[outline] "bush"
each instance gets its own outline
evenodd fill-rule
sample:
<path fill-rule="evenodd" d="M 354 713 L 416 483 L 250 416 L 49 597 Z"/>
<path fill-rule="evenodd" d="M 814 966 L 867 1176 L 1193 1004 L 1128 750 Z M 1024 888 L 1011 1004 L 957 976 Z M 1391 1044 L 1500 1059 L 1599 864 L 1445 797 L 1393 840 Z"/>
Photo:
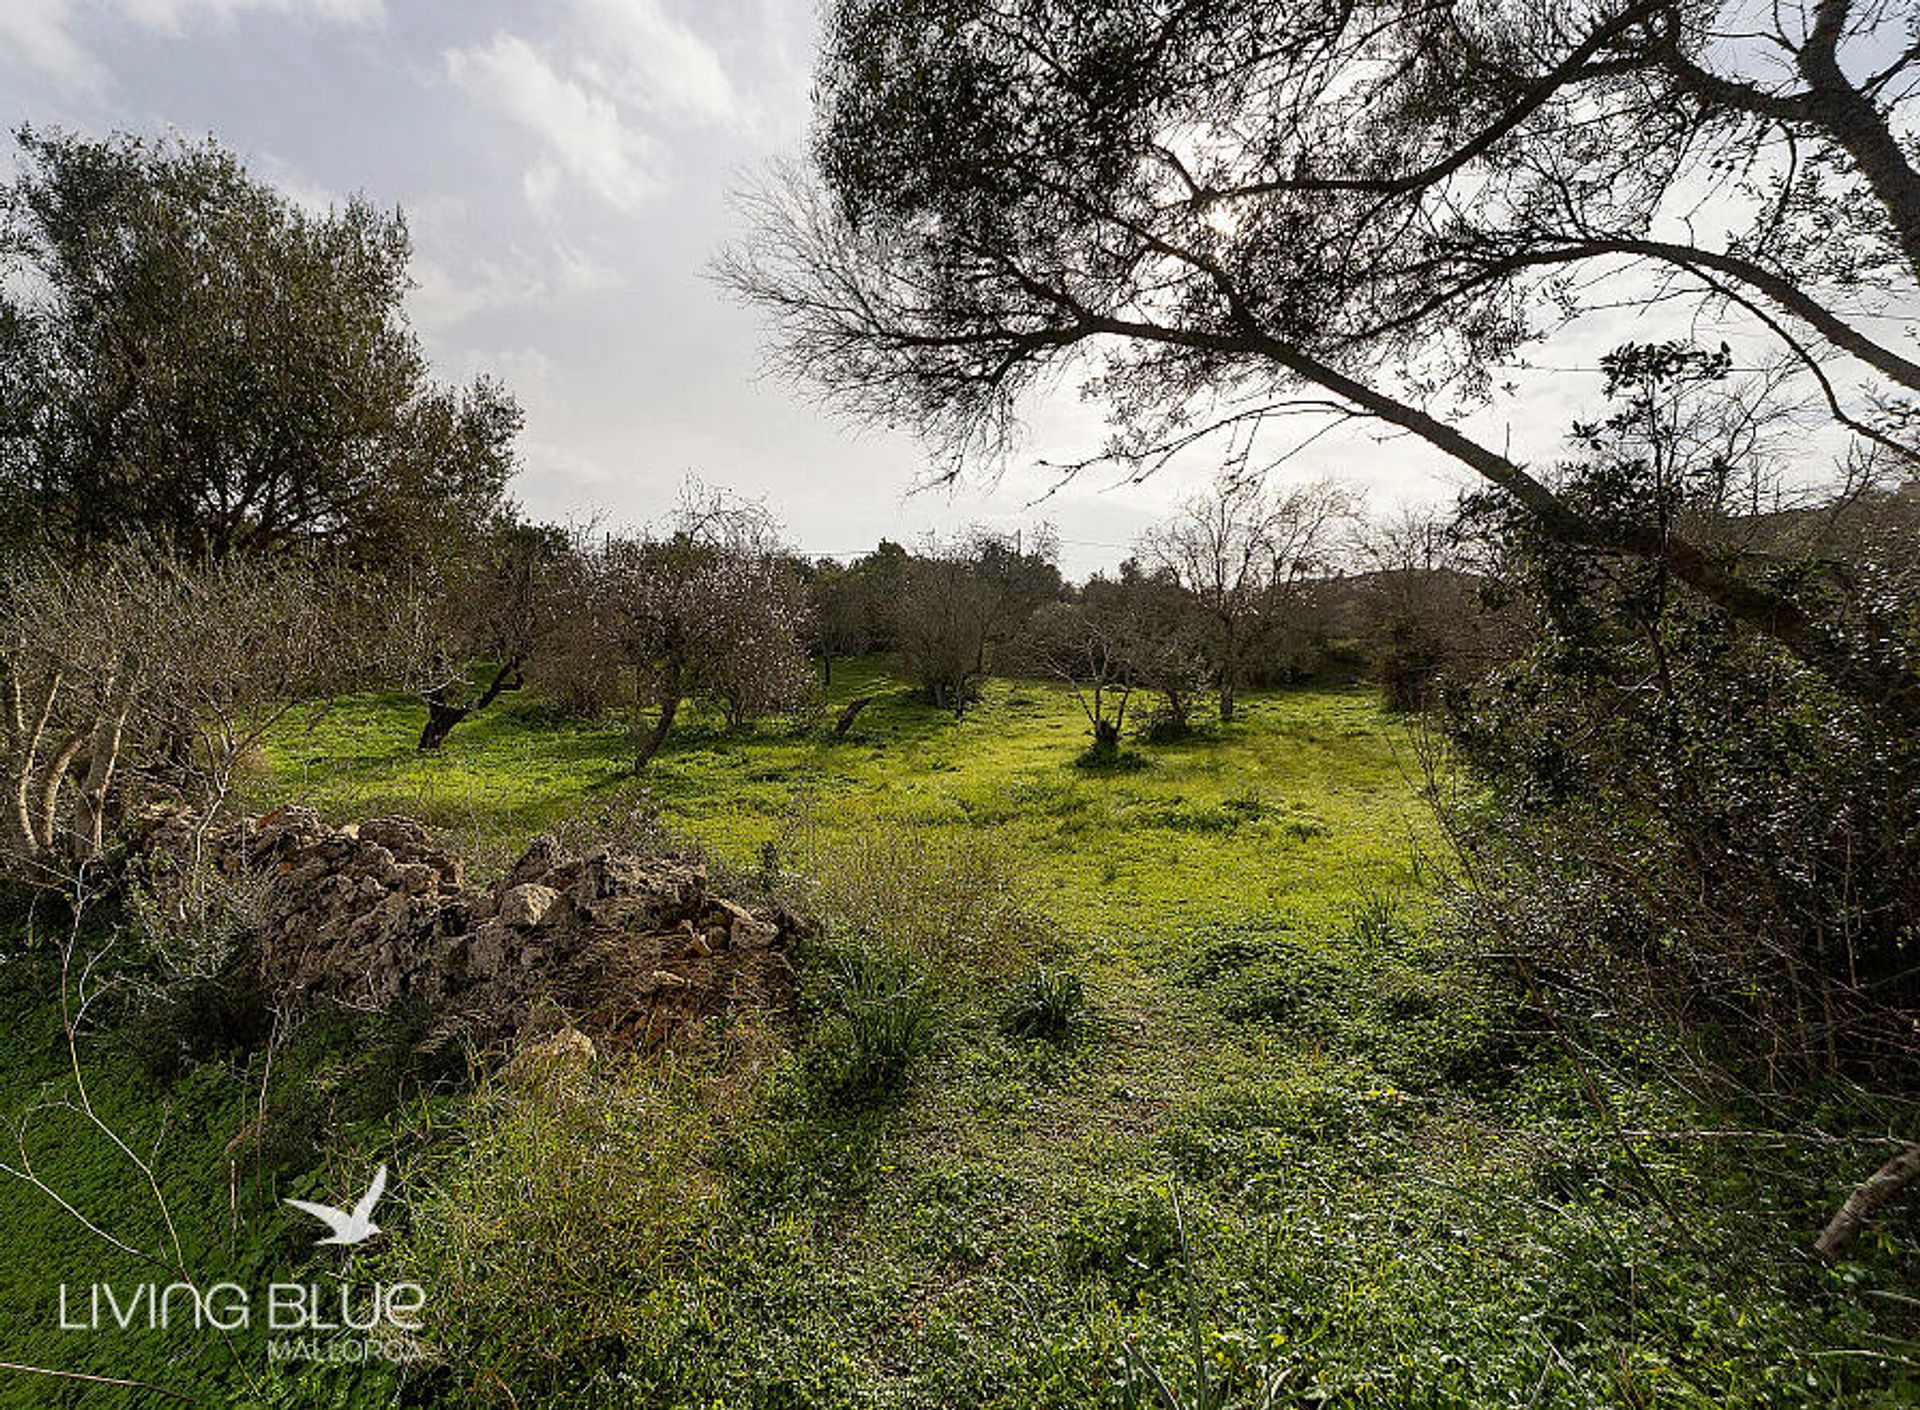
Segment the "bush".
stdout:
<path fill-rule="evenodd" d="M 575 1389 L 647 1342 L 661 1323 L 654 1300 L 664 1280 L 716 1216 L 723 1186 L 713 1168 L 721 1137 L 748 1113 L 775 1044 L 758 1030 L 735 1029 L 727 1045 L 678 1052 L 654 1060 L 602 1061 L 557 1045 L 531 1048 L 486 1081 L 464 1106 L 454 1139 L 429 1146 L 398 1186 L 412 1192 L 397 1260 L 406 1275 L 433 1289 L 431 1331 L 465 1386 L 498 1388 L 504 1404 L 565 1385 Z"/>
<path fill-rule="evenodd" d="M 964 993 L 980 985 L 1012 978 L 1049 946 L 1050 936 L 1023 894 L 1020 870 L 1004 852 L 977 833 L 894 825 L 836 835 L 801 827 L 795 846 L 805 877 L 801 897 L 806 905 L 885 950 L 911 959 L 943 987 Z"/>

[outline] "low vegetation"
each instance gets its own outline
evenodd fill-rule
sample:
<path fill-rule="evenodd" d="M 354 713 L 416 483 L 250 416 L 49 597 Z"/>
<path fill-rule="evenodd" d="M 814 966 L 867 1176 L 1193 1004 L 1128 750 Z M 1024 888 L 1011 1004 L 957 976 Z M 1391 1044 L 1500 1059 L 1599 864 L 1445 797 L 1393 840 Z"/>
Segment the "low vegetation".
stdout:
<path fill-rule="evenodd" d="M 275 1197 L 348 1198 L 377 1159 L 395 1163 L 389 1246 L 355 1276 L 417 1275 L 437 1291 L 417 1366 L 272 1372 L 249 1391 L 263 1403 L 360 1403 L 399 1384 L 432 1402 L 1123 1405 L 1259 1405 L 1265 1392 L 1332 1403 L 1898 1404 L 1912 1390 L 1902 1338 L 1913 1227 L 1896 1215 L 1832 1269 L 1804 1251 L 1848 1171 L 1874 1159 L 1867 1128 L 1815 1153 L 1740 1127 L 1737 1109 L 1706 1110 L 1662 1075 L 1661 1053 L 1583 1026 L 1570 1045 L 1546 1011 L 1456 962 L 1435 906 L 1440 850 L 1412 737 L 1364 691 L 1251 694 L 1233 726 L 1145 753 L 1142 771 L 1092 775 L 1070 766 L 1085 719 L 1062 685 L 997 679 L 958 723 L 864 659 L 841 665 L 834 697 L 878 696 L 849 739 L 779 727 L 742 733 L 700 714 L 635 782 L 621 728 L 555 725 L 521 702 L 476 718 L 426 758 L 414 748 L 421 706 L 405 695 L 348 699 L 324 717 L 283 720 L 250 784 L 255 799 L 317 803 L 337 817 L 414 811 L 503 868 L 530 834 L 581 814 L 628 835 L 700 841 L 738 894 L 777 895 L 820 920 L 793 1018 L 726 1027 L 652 1064 L 572 1053 L 421 1069 L 401 1016 L 234 1050 L 166 1078 L 102 1076 L 95 1109 L 157 1148 L 189 1262 L 294 1269 L 308 1256 Z M 64 1151 L 62 1190 L 124 1230 L 152 1225 L 115 1149 L 62 1106 L 28 1121 L 28 1152 Z M 6 1218 L 47 1252 L 10 1272 L 9 1297 L 39 1307 L 76 1257 L 116 1267 L 40 1190 L 8 1182 Z M 9 1107 L 68 1094 L 47 974 L 16 968 Z M 167 1380 L 156 1341 L 135 1339 L 86 1362 L 89 1370 Z M 104 1024 L 82 1041 L 84 1071 L 111 1070 L 119 1028 Z M 233 1215 L 192 1193 L 230 1162 L 238 1182 Z M 32 1362 L 69 1350 L 42 1324 L 11 1349 Z M 240 1389 L 236 1371 L 209 1354 L 194 1374 Z"/>

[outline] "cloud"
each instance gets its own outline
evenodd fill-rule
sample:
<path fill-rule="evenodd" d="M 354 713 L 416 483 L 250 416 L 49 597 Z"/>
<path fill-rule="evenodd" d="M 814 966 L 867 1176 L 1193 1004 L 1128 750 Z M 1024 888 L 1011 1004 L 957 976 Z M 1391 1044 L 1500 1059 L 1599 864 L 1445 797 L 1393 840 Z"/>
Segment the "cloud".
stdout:
<path fill-rule="evenodd" d="M 476 98 L 501 109 L 544 139 L 545 153 L 522 173 L 522 193 L 535 211 L 549 217 L 568 177 L 620 209 L 631 212 L 663 184 L 669 138 L 683 130 L 705 127 L 744 133 L 757 127 L 753 106 L 742 97 L 714 46 L 654 0 L 569 0 L 556 24 L 535 39 L 502 30 L 486 43 L 448 50 L 444 57 L 447 75 Z"/>
<path fill-rule="evenodd" d="M 575 0 L 573 20 L 584 55 L 583 68 L 594 75 L 603 89 L 656 113 L 734 125 L 743 119 L 743 105 L 715 49 L 698 35 L 665 12 L 657 0 Z"/>
<path fill-rule="evenodd" d="M 415 287 L 408 300 L 416 324 L 431 333 L 447 332 L 470 317 L 521 307 L 550 306 L 557 300 L 610 292 L 625 283 L 620 274 L 562 241 L 537 259 L 515 250 L 506 260 L 455 256 L 455 265 L 418 255 L 412 265 Z"/>
<path fill-rule="evenodd" d="M 75 0 L 0 0 L 0 62 L 37 71 L 66 92 L 98 95 L 106 86 L 108 72 L 75 35 Z M 174 37 L 184 35 L 194 21 L 230 22 L 243 13 L 259 12 L 329 23 L 371 26 L 385 21 L 384 0 L 115 0 L 107 7 L 112 19 L 126 20 L 146 30 Z"/>
<path fill-rule="evenodd" d="M 119 8 L 127 18 L 153 31 L 176 36 L 184 33 L 195 20 L 229 23 L 244 13 L 258 12 L 316 21 L 367 27 L 378 25 L 385 20 L 384 0 L 119 0 Z"/>
<path fill-rule="evenodd" d="M 69 92 L 96 92 L 104 85 L 106 74 L 101 65 L 74 39 L 69 29 L 72 8 L 68 0 L 5 0 L 0 5 L 0 53 L 10 53 L 15 64 L 41 73 Z"/>
<path fill-rule="evenodd" d="M 553 163 L 618 209 L 636 210 L 658 185 L 648 170 L 656 158 L 656 144 L 643 132 L 626 124 L 613 99 L 558 71 L 541 53 L 520 37 L 502 32 L 487 43 L 446 53 L 446 72 L 456 84 L 482 100 L 491 102 L 545 141 L 551 160 L 546 171 L 537 165 L 528 176 L 527 194 L 537 207 L 551 200 L 554 186 Z"/>

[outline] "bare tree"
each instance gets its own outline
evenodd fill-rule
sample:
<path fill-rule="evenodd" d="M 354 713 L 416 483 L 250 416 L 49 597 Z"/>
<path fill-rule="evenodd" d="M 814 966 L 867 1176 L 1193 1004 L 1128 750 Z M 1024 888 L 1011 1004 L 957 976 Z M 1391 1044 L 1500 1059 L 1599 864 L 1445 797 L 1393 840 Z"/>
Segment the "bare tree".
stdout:
<path fill-rule="evenodd" d="M 1416 509 L 1405 509 L 1365 525 L 1358 535 L 1354 555 L 1360 573 L 1350 583 L 1358 633 L 1370 643 L 1373 668 L 1390 702 L 1403 709 L 1423 705 L 1435 680 L 1449 670 L 1472 676 L 1503 655 L 1496 615 L 1479 603 L 1469 560 L 1447 515 Z M 1503 651 L 1509 656 L 1518 652 L 1518 642 L 1508 639 Z"/>
<path fill-rule="evenodd" d="M 1129 703 L 1137 683 L 1128 653 L 1131 632 L 1123 600 L 1103 589 L 1109 585 L 1095 580 L 1076 602 L 1055 601 L 1041 606 L 1028 624 L 1027 649 L 1031 663 L 1068 685 L 1088 721 L 1093 737 L 1091 756 L 1097 760 L 1117 757 Z"/>
<path fill-rule="evenodd" d="M 571 545 L 566 531 L 555 526 L 526 524 L 502 517 L 449 553 L 437 556 L 428 566 L 415 601 L 420 610 L 414 623 L 410 677 L 429 711 L 417 745 L 422 752 L 436 750 L 458 724 L 525 684 L 528 662 L 552 629 Z M 478 684 L 471 675 L 476 663 L 485 674 Z"/>
<path fill-rule="evenodd" d="M 129 798 L 146 788 L 182 796 L 210 823 L 228 799 L 239 764 L 289 710 L 328 691 L 361 685 L 380 674 L 391 650 L 390 598 L 380 603 L 354 579 L 291 560 L 200 562 L 156 546 L 118 547 L 77 571 L 44 554 L 23 555 L 0 570 L 0 758 L 4 764 L 9 852 L 17 867 L 40 879 L 69 880 L 72 868 L 101 858 Z"/>
<path fill-rule="evenodd" d="M 1136 558 L 1126 560 L 1116 579 L 1091 581 L 1084 592 L 1113 596 L 1124 627 L 1125 653 L 1135 682 L 1158 698 L 1151 730 L 1166 737 L 1180 737 L 1190 732 L 1193 715 L 1205 698 L 1210 672 L 1205 650 L 1205 632 L 1195 600 L 1166 569 L 1145 571 Z"/>
<path fill-rule="evenodd" d="M 1325 481 L 1273 491 L 1260 481 L 1229 473 L 1217 478 L 1211 492 L 1188 499 L 1173 518 L 1149 531 L 1140 542 L 1140 558 L 1177 581 L 1192 597 L 1198 609 L 1223 723 L 1234 719 L 1237 688 L 1243 684 L 1256 647 L 1288 605 L 1287 592 L 1308 576 L 1325 570 L 1354 511 L 1352 496 Z"/>
<path fill-rule="evenodd" d="M 895 615 L 895 633 L 902 656 L 930 703 L 961 716 L 976 695 L 979 683 L 992 668 L 994 651 L 1006 643 L 1039 605 L 1058 596 L 1062 585 L 1056 566 L 1057 542 L 1048 528 L 1006 536 L 978 528 L 954 541 L 931 540 L 911 561 Z"/>

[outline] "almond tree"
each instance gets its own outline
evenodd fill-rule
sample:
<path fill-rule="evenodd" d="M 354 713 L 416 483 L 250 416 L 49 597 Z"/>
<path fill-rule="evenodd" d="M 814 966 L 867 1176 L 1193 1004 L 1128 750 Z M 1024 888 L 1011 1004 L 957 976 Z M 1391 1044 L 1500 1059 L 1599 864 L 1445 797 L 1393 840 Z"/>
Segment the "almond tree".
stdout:
<path fill-rule="evenodd" d="M 780 546 L 772 519 L 761 506 L 695 486 L 684 497 L 664 532 L 608 538 L 584 560 L 572 584 L 572 598 L 554 632 L 557 645 L 542 673 L 585 698 L 625 698 L 631 702 L 635 772 L 644 770 L 670 735 L 683 704 L 695 698 L 720 708 L 732 726 L 803 700 L 808 684 L 804 643 L 808 624 L 805 591 Z"/>
<path fill-rule="evenodd" d="M 1289 604 L 1288 592 L 1304 578 L 1326 570 L 1355 511 L 1353 496 L 1325 482 L 1271 491 L 1261 481 L 1229 472 L 1217 478 L 1210 492 L 1190 498 L 1171 519 L 1146 533 L 1138 549 L 1141 559 L 1182 586 L 1195 604 L 1200 644 L 1209 661 L 1223 723 L 1235 718 L 1236 694 L 1261 643 Z"/>

